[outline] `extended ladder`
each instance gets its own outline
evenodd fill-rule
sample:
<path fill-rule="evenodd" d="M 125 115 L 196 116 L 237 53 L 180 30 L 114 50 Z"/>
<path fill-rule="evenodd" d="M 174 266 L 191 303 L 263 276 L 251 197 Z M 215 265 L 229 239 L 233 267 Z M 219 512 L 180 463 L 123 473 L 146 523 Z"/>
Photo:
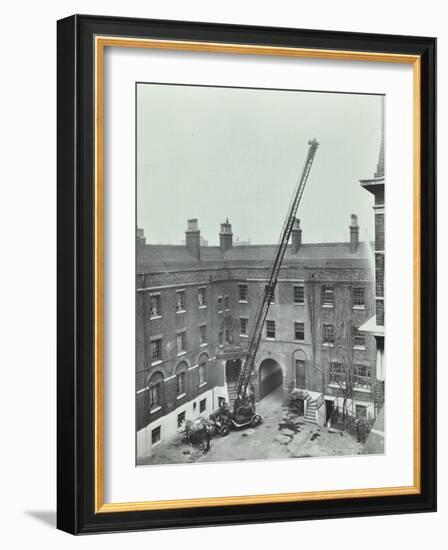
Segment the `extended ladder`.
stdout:
<path fill-rule="evenodd" d="M 255 361 L 262 334 L 262 330 L 266 319 L 275 289 L 279 272 L 287 247 L 295 219 L 298 207 L 309 175 L 316 151 L 319 145 L 315 138 L 308 142 L 309 146 L 308 152 L 304 166 L 296 187 L 289 209 L 282 228 L 279 242 L 277 246 L 271 271 L 261 300 L 259 304 L 249 340 L 246 356 L 241 367 L 235 388 L 237 398 L 235 401 L 235 407 L 237 407 L 242 397 L 246 396 L 247 389 L 250 381 L 250 376 L 254 369 Z"/>

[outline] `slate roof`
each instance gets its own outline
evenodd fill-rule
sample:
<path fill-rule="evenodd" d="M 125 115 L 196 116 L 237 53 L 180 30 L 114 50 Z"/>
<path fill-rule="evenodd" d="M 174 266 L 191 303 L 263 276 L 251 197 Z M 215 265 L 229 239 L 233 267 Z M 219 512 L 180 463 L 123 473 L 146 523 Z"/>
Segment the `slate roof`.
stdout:
<path fill-rule="evenodd" d="M 137 273 L 147 273 L 166 270 L 182 270 L 219 267 L 235 267 L 254 266 L 265 267 L 271 265 L 277 245 L 251 245 L 235 246 L 224 252 L 217 246 L 200 247 L 200 260 L 191 255 L 185 245 L 156 245 L 146 244 L 138 247 L 137 252 Z M 317 267 L 368 267 L 369 249 L 370 243 L 360 243 L 355 253 L 350 253 L 350 243 L 331 243 L 302 244 L 298 252 L 294 255 L 291 245 L 288 246 L 282 265 L 293 265 L 297 263 Z"/>

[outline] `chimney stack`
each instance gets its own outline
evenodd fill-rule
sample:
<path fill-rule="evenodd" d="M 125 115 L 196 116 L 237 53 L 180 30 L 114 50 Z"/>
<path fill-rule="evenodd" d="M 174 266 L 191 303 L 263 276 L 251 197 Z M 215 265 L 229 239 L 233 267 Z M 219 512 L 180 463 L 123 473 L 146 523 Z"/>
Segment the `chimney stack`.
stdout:
<path fill-rule="evenodd" d="M 220 247 L 222 252 L 224 252 L 233 246 L 233 238 L 232 227 L 227 218 L 225 223 L 221 223 L 221 230 L 219 234 L 220 240 Z"/>
<path fill-rule="evenodd" d="M 350 229 L 350 253 L 356 253 L 358 247 L 359 241 L 359 228 L 357 219 L 357 215 L 353 214 L 351 216 L 351 223 L 349 227 Z"/>
<path fill-rule="evenodd" d="M 199 260 L 200 258 L 200 231 L 198 227 L 198 219 L 187 219 L 186 242 L 186 246 L 190 254 Z"/>
<path fill-rule="evenodd" d="M 292 229 L 291 233 L 292 253 L 295 254 L 297 253 L 302 244 L 302 231 L 300 225 L 300 219 L 296 218 L 295 218 Z"/>

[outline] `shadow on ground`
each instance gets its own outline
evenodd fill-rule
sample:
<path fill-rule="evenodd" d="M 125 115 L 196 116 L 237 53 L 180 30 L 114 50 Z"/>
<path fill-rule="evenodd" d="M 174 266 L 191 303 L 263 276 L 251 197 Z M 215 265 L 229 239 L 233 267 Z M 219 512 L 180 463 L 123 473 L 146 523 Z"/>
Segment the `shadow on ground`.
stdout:
<path fill-rule="evenodd" d="M 56 528 L 56 511 L 52 510 L 26 510 L 25 513 L 30 516 L 42 523 L 52 528 Z"/>

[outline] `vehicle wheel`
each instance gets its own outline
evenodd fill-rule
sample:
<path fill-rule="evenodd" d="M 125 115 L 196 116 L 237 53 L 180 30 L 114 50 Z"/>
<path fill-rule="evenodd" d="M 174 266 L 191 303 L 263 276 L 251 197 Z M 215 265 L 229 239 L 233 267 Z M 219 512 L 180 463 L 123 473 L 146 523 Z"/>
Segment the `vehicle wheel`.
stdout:
<path fill-rule="evenodd" d="M 261 417 L 258 415 L 256 415 L 252 418 L 251 425 L 254 428 L 261 424 Z"/>
<path fill-rule="evenodd" d="M 221 436 L 224 436 L 222 437 L 229 435 L 229 428 L 227 426 L 223 426 L 221 429 Z"/>

